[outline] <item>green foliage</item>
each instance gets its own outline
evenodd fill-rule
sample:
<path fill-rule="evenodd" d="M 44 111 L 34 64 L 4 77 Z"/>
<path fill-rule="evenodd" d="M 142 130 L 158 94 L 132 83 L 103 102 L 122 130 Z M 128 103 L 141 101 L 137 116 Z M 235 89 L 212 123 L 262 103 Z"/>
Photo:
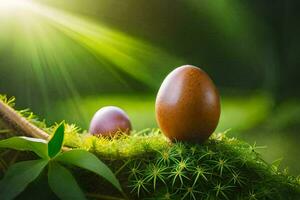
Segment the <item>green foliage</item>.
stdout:
<path fill-rule="evenodd" d="M 49 166 L 48 177 L 48 181 L 51 188 L 57 196 L 61 199 L 69 200 L 78 199 L 86 199 L 84 194 L 81 190 L 72 174 L 66 168 L 55 162 L 51 162 Z"/>
<path fill-rule="evenodd" d="M 4 177 L 0 182 L 0 199 L 5 200 L 13 199 L 21 192 L 27 187 L 27 185 L 36 179 L 42 171 L 46 165 L 47 165 L 48 161 L 43 159 L 41 160 L 25 161 L 16 163 L 9 168 Z"/>
<path fill-rule="evenodd" d="M 63 153 L 56 158 L 55 161 L 59 161 L 63 163 L 71 164 L 78 167 L 91 171 L 103 177 L 114 185 L 118 190 L 122 192 L 122 189 L 120 184 L 111 170 L 101 161 L 94 155 L 84 150 L 76 149 L 69 151 Z"/>
<path fill-rule="evenodd" d="M 8 139 L 0 141 L 0 148 L 8 148 L 21 151 L 32 151 L 38 155 L 40 157 L 45 159 L 49 158 L 47 152 L 47 143 L 45 140 L 41 139 L 26 137 L 13 137 Z"/>
<path fill-rule="evenodd" d="M 8 139 L 0 141 L 0 147 L 24 151 L 32 151 L 42 158 L 41 160 L 19 162 L 11 166 L 7 171 L 0 183 L 0 195 L 1 199 L 9 200 L 16 197 L 33 181 L 41 174 L 45 166 L 49 165 L 48 178 L 48 183 L 55 194 L 62 199 L 85 199 L 84 193 L 82 192 L 75 179 L 69 171 L 60 164 L 72 164 L 81 168 L 89 170 L 103 177 L 110 182 L 122 193 L 122 189 L 120 184 L 111 170 L 94 155 L 84 150 L 70 150 L 64 153 L 60 153 L 61 151 L 64 138 L 65 127 L 64 123 L 62 123 L 55 128 L 55 132 L 48 143 L 45 140 L 25 137 L 12 137 Z"/>
<path fill-rule="evenodd" d="M 60 152 L 63 145 L 64 135 L 64 123 L 62 123 L 56 128 L 55 133 L 54 135 L 53 133 L 53 137 L 49 140 L 48 145 L 48 154 L 50 158 L 52 158 L 54 157 Z"/>

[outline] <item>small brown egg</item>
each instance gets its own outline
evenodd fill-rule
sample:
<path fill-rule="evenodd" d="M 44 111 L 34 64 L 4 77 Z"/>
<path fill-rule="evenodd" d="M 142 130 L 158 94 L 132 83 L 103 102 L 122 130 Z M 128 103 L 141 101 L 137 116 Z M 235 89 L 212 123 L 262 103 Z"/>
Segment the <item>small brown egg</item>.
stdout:
<path fill-rule="evenodd" d="M 159 90 L 157 95 L 155 108 L 156 112 L 156 119 L 161 130 L 170 140 L 204 142 L 213 133 L 217 126 L 220 115 L 220 97 L 214 84 L 208 75 L 204 71 L 197 67 L 189 65 L 185 65 L 177 68 L 168 75 L 163 82 Z"/>
<path fill-rule="evenodd" d="M 126 134 L 129 134 L 131 130 L 131 124 L 128 115 L 120 108 L 113 106 L 106 106 L 97 111 L 93 117 L 90 124 L 89 132 L 94 135 L 101 136 L 113 136 L 120 132 L 122 132 Z"/>

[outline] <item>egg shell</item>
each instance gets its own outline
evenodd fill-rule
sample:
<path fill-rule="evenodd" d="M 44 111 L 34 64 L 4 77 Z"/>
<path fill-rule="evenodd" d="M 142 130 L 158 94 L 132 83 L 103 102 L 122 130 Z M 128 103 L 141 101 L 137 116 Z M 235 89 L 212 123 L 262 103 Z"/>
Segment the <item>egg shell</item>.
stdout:
<path fill-rule="evenodd" d="M 189 65 L 185 65 L 177 68 L 168 75 L 163 82 L 159 90 L 157 95 L 155 108 L 156 112 L 156 119 L 161 130 L 169 139 L 174 140 L 183 141 L 204 142 L 214 131 L 217 127 L 220 115 L 220 98 L 216 88 L 213 82 L 210 78 L 204 71 L 197 67 Z"/>
<path fill-rule="evenodd" d="M 131 130 L 131 125 L 130 120 L 127 114 L 120 108 L 113 106 L 106 106 L 97 111 L 91 120 L 89 132 L 94 135 L 103 136 L 113 136 L 120 132 L 120 131 L 124 133 L 129 134 Z"/>

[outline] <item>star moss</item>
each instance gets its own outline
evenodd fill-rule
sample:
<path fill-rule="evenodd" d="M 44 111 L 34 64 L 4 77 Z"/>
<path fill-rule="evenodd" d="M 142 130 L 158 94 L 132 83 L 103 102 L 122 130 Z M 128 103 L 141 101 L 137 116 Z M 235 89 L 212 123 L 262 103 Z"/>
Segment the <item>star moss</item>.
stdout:
<path fill-rule="evenodd" d="M 78 143 L 72 147 L 79 148 L 83 148 L 94 153 L 100 157 L 110 160 L 120 160 L 123 164 L 117 170 L 120 177 L 126 175 L 127 179 L 124 183 L 124 187 L 129 187 L 131 195 L 135 198 L 146 199 L 239 199 L 298 199 L 300 192 L 300 178 L 289 176 L 286 171 L 280 171 L 277 165 L 270 164 L 263 160 L 255 145 L 251 145 L 236 138 L 227 137 L 225 133 L 213 134 L 211 138 L 203 144 L 194 144 L 182 142 L 171 143 L 157 130 L 147 130 L 149 131 L 136 132 L 129 136 L 121 136 L 111 139 L 86 135 L 82 136 L 77 133 L 69 133 L 66 142 L 67 145 L 74 141 L 73 137 L 77 138 Z"/>

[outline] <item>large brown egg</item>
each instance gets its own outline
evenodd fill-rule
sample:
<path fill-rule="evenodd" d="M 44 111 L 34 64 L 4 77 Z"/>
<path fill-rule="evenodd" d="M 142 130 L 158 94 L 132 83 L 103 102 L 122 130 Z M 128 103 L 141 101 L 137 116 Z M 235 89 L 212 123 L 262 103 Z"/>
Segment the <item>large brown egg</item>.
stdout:
<path fill-rule="evenodd" d="M 131 124 L 128 115 L 121 109 L 117 107 L 113 106 L 107 106 L 100 109 L 100 110 L 96 112 L 91 121 L 90 126 L 89 132 L 94 135 L 103 136 L 113 136 L 120 132 L 124 133 L 129 134 L 131 130 Z"/>
<path fill-rule="evenodd" d="M 216 128 L 220 117 L 220 97 L 214 84 L 208 75 L 204 71 L 197 67 L 189 65 L 185 65 L 177 68 L 170 73 L 165 79 L 162 84 L 157 95 L 155 108 L 156 112 L 156 118 L 159 126 L 162 131 L 169 139 L 174 140 L 187 141 L 202 142 L 209 138 Z"/>

